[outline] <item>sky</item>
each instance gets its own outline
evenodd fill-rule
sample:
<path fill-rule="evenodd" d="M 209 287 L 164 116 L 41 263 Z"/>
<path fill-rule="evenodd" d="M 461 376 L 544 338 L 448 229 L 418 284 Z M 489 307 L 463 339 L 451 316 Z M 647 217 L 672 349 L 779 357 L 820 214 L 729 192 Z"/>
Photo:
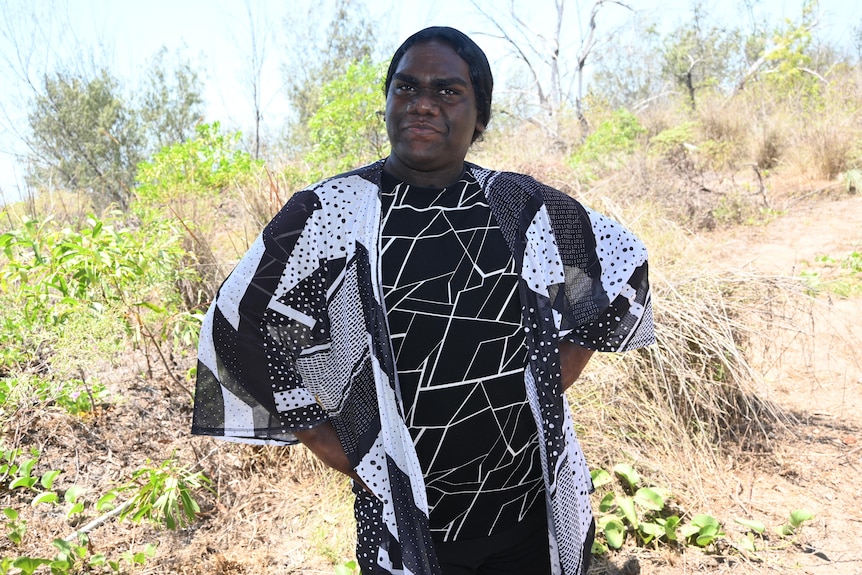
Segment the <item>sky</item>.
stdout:
<path fill-rule="evenodd" d="M 0 34 L 16 36 L 25 49 L 17 52 L 0 36 L 0 100 L 3 116 L 0 120 L 0 202 L 19 199 L 24 167 L 16 163 L 15 154 L 23 151 L 19 132 L 26 127 L 27 99 L 31 93 L 18 75 L 9 72 L 9 64 L 20 68 L 21 54 L 29 45 L 20 38 L 42 36 L 32 46 L 33 62 L 56 62 L 90 49 L 119 78 L 134 86 L 154 53 L 163 47 L 201 65 L 207 121 L 219 120 L 225 128 L 250 133 L 253 118 L 247 83 L 242 80 L 250 44 L 248 6 L 257 19 L 257 31 L 269 29 L 270 35 L 265 44 L 264 69 L 261 89 L 265 125 L 280 125 L 288 112 L 283 88 L 282 69 L 298 56 L 283 48 L 291 29 L 284 24 L 286 17 L 301 20 L 309 0 L 122 0 L 0 0 Z M 414 31 L 430 25 L 450 25 L 470 34 L 489 55 L 495 74 L 505 61 L 503 46 L 488 35 L 493 31 L 468 0 L 364 0 L 371 19 L 378 27 L 377 35 L 393 48 Z M 636 15 L 649 17 L 667 31 L 689 19 L 694 0 L 627 0 L 628 10 L 615 2 L 608 2 L 600 12 L 598 34 L 606 33 Z M 821 30 L 836 42 L 851 46 L 855 28 L 862 26 L 862 2 L 851 0 L 821 0 Z M 799 19 L 802 0 L 752 0 L 760 17 L 776 23 L 785 18 Z M 514 0 L 536 30 L 546 29 L 553 18 L 553 0 Z M 733 0 L 700 0 L 707 14 L 719 14 L 729 23 L 746 15 Z M 593 2 L 566 0 L 571 33 L 566 36 L 572 55 L 580 42 L 577 6 L 588 12 Z M 501 15 L 509 0 L 483 0 L 482 6 Z M 41 13 L 37 20 L 14 16 L 29 11 Z M 333 0 L 315 0 L 312 5 L 333 4 Z M 31 73 L 40 74 L 31 61 Z M 30 26 L 42 29 L 34 33 Z"/>

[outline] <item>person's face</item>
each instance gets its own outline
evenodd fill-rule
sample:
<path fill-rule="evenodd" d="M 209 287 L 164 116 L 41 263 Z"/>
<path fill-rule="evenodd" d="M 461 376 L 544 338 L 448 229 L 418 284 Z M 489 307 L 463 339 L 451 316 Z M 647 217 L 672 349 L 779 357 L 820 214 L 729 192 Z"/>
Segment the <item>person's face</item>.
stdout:
<path fill-rule="evenodd" d="M 385 119 L 392 152 L 386 166 L 395 175 L 411 184 L 442 186 L 450 184 L 460 176 L 464 160 L 476 131 L 483 132 L 485 127 L 478 119 L 476 101 L 467 63 L 447 44 L 435 40 L 414 45 L 404 54 L 397 67 L 387 93 Z"/>

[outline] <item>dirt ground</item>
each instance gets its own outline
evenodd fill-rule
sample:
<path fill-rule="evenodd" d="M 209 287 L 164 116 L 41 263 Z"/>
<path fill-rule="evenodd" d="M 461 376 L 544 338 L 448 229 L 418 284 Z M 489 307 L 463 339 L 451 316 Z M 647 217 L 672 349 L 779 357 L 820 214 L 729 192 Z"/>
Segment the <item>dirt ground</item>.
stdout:
<path fill-rule="evenodd" d="M 188 436 L 191 398 L 176 382 L 164 376 L 149 377 L 147 363 L 139 353 L 117 358 L 113 368 L 99 368 L 98 377 L 121 397 L 82 420 L 57 411 L 22 410 L 6 433 L 6 444 L 32 445 L 41 449 L 40 469 L 63 469 L 61 485 L 88 485 L 88 505 L 148 460 L 158 463 L 175 453 L 180 462 L 199 465 L 213 480 L 220 497 L 203 494 L 201 518 L 192 526 L 175 532 L 111 520 L 90 532 L 90 552 L 117 556 L 126 549 L 138 550 L 151 541 L 159 544 L 157 556 L 135 572 L 155 574 L 333 574 L 337 565 L 350 558 L 353 525 L 344 480 L 313 468 L 301 451 L 252 448 Z M 820 294 L 807 311 L 797 316 L 798 333 L 789 332 L 779 361 L 764 368 L 772 400 L 795 416 L 787 429 L 776 433 L 762 452 L 748 452 L 729 459 L 719 477 L 703 487 L 712 513 L 722 521 L 729 541 L 739 540 L 744 530 L 732 518 L 758 519 L 769 527 L 768 540 L 756 542 L 760 550 L 749 558 L 725 546 L 707 553 L 691 549 L 681 552 L 630 547 L 595 561 L 591 574 L 752 573 L 793 573 L 817 575 L 862 575 L 862 497 L 858 494 L 862 459 L 862 298 Z M 803 201 L 767 224 L 702 235 L 695 240 L 717 266 L 728 271 L 746 271 L 797 277 L 823 254 L 835 257 L 862 250 L 862 196 Z M 21 549 L 0 541 L 0 553 L 6 557 L 22 552 L 53 554 L 52 538 L 66 536 L 86 520 L 68 521 L 63 506 L 42 506 L 27 511 L 29 532 Z M 792 539 L 781 539 L 772 531 L 800 507 L 815 513 Z M 17 493 L 4 493 L 0 506 L 19 505 Z M 190 357 L 175 365 L 177 374 L 191 366 Z"/>

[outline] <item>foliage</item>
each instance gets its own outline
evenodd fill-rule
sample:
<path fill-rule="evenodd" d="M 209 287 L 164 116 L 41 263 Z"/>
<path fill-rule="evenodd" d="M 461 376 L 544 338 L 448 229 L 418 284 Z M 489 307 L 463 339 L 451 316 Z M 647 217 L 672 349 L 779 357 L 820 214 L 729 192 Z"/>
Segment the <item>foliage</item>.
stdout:
<path fill-rule="evenodd" d="M 637 148 L 638 138 L 646 132 L 635 115 L 623 108 L 614 112 L 609 119 L 602 121 L 570 158 L 569 164 L 585 178 L 595 177 L 597 171 L 611 169 L 619 166 L 623 158 L 633 152 Z"/>
<path fill-rule="evenodd" d="M 130 481 L 123 485 L 106 493 L 98 501 L 96 506 L 99 511 L 112 508 L 120 495 L 131 492 L 131 496 L 119 514 L 120 519 L 129 519 L 135 523 L 144 520 L 163 525 L 172 530 L 184 527 L 193 522 L 200 508 L 193 496 L 194 491 L 208 486 L 212 482 L 201 472 L 191 472 L 178 465 L 175 458 L 171 457 L 157 467 L 147 466 L 140 468 L 134 472 Z"/>
<path fill-rule="evenodd" d="M 147 559 L 154 557 L 156 553 L 156 546 L 152 544 L 145 545 L 141 551 L 135 552 L 130 550 L 123 552 L 118 559 L 109 559 L 106 555 L 99 553 L 92 553 L 88 536 L 81 532 L 75 540 L 69 541 L 57 537 L 51 542 L 57 551 L 53 558 L 43 557 L 20 556 L 12 558 L 3 557 L 0 561 L 0 575 L 12 574 L 12 569 L 17 569 L 19 574 L 26 575 L 34 573 L 42 566 L 49 566 L 52 575 L 72 575 L 80 573 L 93 573 L 97 574 L 110 573 L 118 575 L 129 572 L 124 568 L 124 563 L 133 570 L 145 564 Z"/>
<path fill-rule="evenodd" d="M 848 254 L 838 258 L 827 255 L 820 255 L 801 272 L 801 276 L 806 283 L 809 293 L 816 294 L 822 292 L 827 292 L 843 297 L 849 297 L 862 294 L 862 251 L 853 251 Z"/>
<path fill-rule="evenodd" d="M 614 108 L 624 107 L 633 109 L 658 96 L 663 92 L 667 84 L 661 74 L 660 63 L 654 55 L 660 51 L 659 45 L 661 38 L 655 26 L 651 25 L 634 29 L 632 34 L 609 44 L 603 50 L 596 54 L 595 71 L 591 80 L 589 90 L 591 99 L 599 99 L 605 101 Z"/>
<path fill-rule="evenodd" d="M 144 131 L 148 150 L 152 153 L 172 144 L 185 142 L 195 134 L 195 126 L 203 119 L 203 102 L 198 74 L 188 61 L 180 61 L 170 70 L 168 61 L 169 57 L 167 49 L 163 47 L 154 55 L 146 72 L 146 87 L 139 105 L 141 125 Z"/>
<path fill-rule="evenodd" d="M 649 141 L 651 153 L 658 156 L 671 158 L 680 153 L 684 153 L 684 149 L 688 147 L 693 147 L 697 137 L 698 124 L 695 122 L 686 122 L 667 129 L 652 137 Z"/>
<path fill-rule="evenodd" d="M 663 63 L 663 74 L 674 82 L 687 97 L 688 102 L 694 109 L 697 103 L 696 98 L 701 90 L 709 88 L 729 87 L 737 79 L 743 65 L 737 47 L 743 43 L 740 30 L 707 24 L 702 6 L 695 4 L 691 19 L 679 27 L 665 38 L 661 56 Z"/>
<path fill-rule="evenodd" d="M 633 467 L 627 464 L 618 464 L 612 469 L 624 492 L 610 491 L 604 495 L 598 507 L 597 530 L 606 543 L 598 539 L 593 547 L 593 553 L 604 554 L 608 549 L 620 549 L 629 535 L 641 546 L 661 541 L 673 544 L 685 544 L 691 533 L 691 526 L 683 526 L 679 515 L 670 511 L 669 501 L 670 495 L 668 490 L 656 487 L 642 487 L 640 477 Z M 609 472 L 599 469 L 591 472 L 593 483 L 596 488 L 605 487 L 612 484 L 613 480 Z M 704 539 L 693 539 L 694 544 L 703 547 L 711 542 Z"/>
<path fill-rule="evenodd" d="M 23 404 L 38 402 L 45 406 L 56 405 L 71 415 L 82 415 L 92 411 L 99 405 L 108 402 L 108 394 L 104 384 L 97 382 L 90 384 L 80 379 L 73 378 L 56 381 L 38 374 L 17 374 L 0 378 L 0 417 L 12 413 Z"/>
<path fill-rule="evenodd" d="M 734 548 L 749 557 L 757 559 L 757 552 L 768 550 L 776 546 L 770 546 L 766 526 L 762 521 L 735 518 L 734 521 L 746 529 L 742 537 L 734 543 Z M 814 516 L 810 511 L 803 509 L 795 509 L 789 515 L 788 522 L 782 524 L 773 530 L 782 538 L 792 537 L 797 534 L 798 528 L 807 521 L 811 520 Z"/>
<path fill-rule="evenodd" d="M 0 269 L 0 296 L 8 305 L 0 309 L 0 322 L 6 328 L 3 332 L 4 351 L 0 356 L 0 371 L 10 373 L 37 368 L 51 362 L 51 347 L 62 338 L 70 322 L 74 321 L 80 335 L 99 335 L 100 329 L 90 334 L 85 317 L 100 325 L 105 315 L 121 319 L 114 324 L 125 327 L 126 335 L 139 344 L 144 338 L 167 340 L 186 337 L 185 331 L 196 328 L 186 320 L 194 311 L 187 310 L 174 286 L 194 272 L 179 265 L 185 253 L 181 245 L 179 232 L 166 220 L 151 222 L 146 228 L 132 229 L 112 215 L 102 220 L 90 214 L 77 229 L 49 218 L 44 221 L 23 217 L 18 227 L 0 235 L 3 265 Z M 73 401 L 66 406 L 75 411 L 78 397 L 71 396 L 77 385 L 59 382 L 60 388 L 70 390 L 65 396 Z M 88 357 L 79 350 L 77 356 L 68 359 L 79 362 Z"/>
<path fill-rule="evenodd" d="M 351 65 L 372 57 L 376 41 L 374 33 L 376 28 L 367 15 L 360 0 L 336 0 L 333 15 L 323 31 L 316 24 L 320 22 L 320 3 L 309 3 L 306 21 L 301 24 L 289 20 L 285 23 L 291 27 L 289 36 L 297 40 L 292 52 L 299 56 L 293 59 L 296 64 L 286 72 L 288 80 L 288 97 L 292 108 L 297 114 L 293 139 L 300 149 L 305 148 L 306 127 L 320 105 L 322 87 L 344 75 Z"/>
<path fill-rule="evenodd" d="M 41 93 L 36 95 L 29 112 L 30 134 L 28 143 L 35 156 L 30 175 L 31 181 L 50 187 L 61 187 L 84 190 L 90 194 L 96 207 L 102 208 L 112 203 L 123 209 L 127 207 L 128 197 L 134 182 L 134 171 L 141 154 L 142 138 L 135 113 L 119 93 L 118 83 L 105 69 L 97 76 L 90 79 L 63 73 L 45 77 Z"/>
<path fill-rule="evenodd" d="M 793 97 L 799 93 L 804 97 L 815 98 L 820 95 L 820 82 L 810 71 L 812 60 L 810 52 L 812 43 L 812 27 L 816 18 L 817 0 L 805 0 L 802 20 L 797 23 L 788 19 L 774 31 L 772 40 L 773 48 L 765 53 L 764 57 L 769 64 L 769 73 L 764 75 L 764 79 L 773 91 L 780 96 Z"/>
<path fill-rule="evenodd" d="M 629 538 L 639 545 L 655 545 L 660 543 L 672 546 L 684 546 L 688 545 L 704 548 L 712 547 L 718 540 L 727 537 L 721 524 L 714 516 L 703 514 L 694 515 L 687 524 L 671 507 L 669 490 L 653 487 L 641 487 L 641 478 L 635 469 L 627 464 L 619 464 L 614 467 L 613 472 L 623 492 L 610 491 L 604 495 L 598 507 L 599 513 L 597 517 L 598 536 L 593 546 L 593 554 L 605 554 L 610 549 L 620 549 Z M 734 521 L 748 530 L 744 537 L 735 544 L 735 548 L 745 553 L 751 554 L 760 549 L 755 545 L 755 536 L 763 540 L 766 528 L 762 521 L 738 519 Z M 788 522 L 776 528 L 774 532 L 783 537 L 792 536 L 803 523 L 812 519 L 814 515 L 803 508 L 791 512 Z M 600 469 L 590 472 L 595 488 L 606 488 L 614 482 L 610 472 Z"/>
<path fill-rule="evenodd" d="M 172 529 L 186 526 L 195 519 L 199 507 L 192 492 L 209 485 L 209 479 L 200 472 L 192 473 L 177 465 L 175 458 L 170 458 L 157 467 L 148 466 L 138 469 L 127 483 L 102 495 L 95 504 L 96 511 L 112 510 L 119 493 L 132 495 L 116 513 L 121 519 L 130 518 L 133 522 L 145 519 Z M 52 557 L 37 557 L 25 555 L 0 558 L 0 574 L 11 573 L 10 569 L 19 569 L 21 573 L 31 573 L 46 564 L 54 574 L 93 573 L 126 573 L 125 564 L 132 570 L 145 564 L 146 560 L 155 556 L 156 546 L 148 543 L 139 551 L 127 550 L 115 558 L 92 553 L 87 533 L 81 530 L 64 539 L 55 538 L 52 543 L 58 552 Z M 33 471 L 40 454 L 34 449 L 26 460 L 20 462 L 21 450 L 14 449 L 1 451 L 2 459 L 0 466 L 0 489 L 12 491 L 22 489 L 37 492 L 30 506 L 59 504 L 58 492 L 54 490 L 54 483 L 61 472 L 56 470 L 37 475 Z M 17 547 L 22 547 L 27 531 L 27 522 L 16 507 L 7 506 L 3 510 L 8 539 Z M 68 519 L 85 512 L 87 507 L 83 498 L 84 489 L 73 484 L 64 491 L 63 500 L 69 506 L 65 514 Z"/>
<path fill-rule="evenodd" d="M 198 124 L 193 138 L 163 148 L 148 161 L 138 165 L 138 186 L 135 191 L 137 199 L 147 205 L 160 208 L 166 203 L 181 199 L 218 194 L 234 183 L 245 181 L 253 172 L 262 168 L 262 162 L 256 161 L 247 153 L 239 149 L 238 145 L 241 139 L 241 133 L 223 133 L 219 123 Z"/>
<path fill-rule="evenodd" d="M 29 134 L 26 138 L 32 161 L 28 174 L 31 184 L 50 189 L 82 190 L 88 194 L 95 209 L 100 211 L 112 205 L 126 210 L 134 187 L 137 165 L 148 154 L 166 145 L 187 139 L 202 117 L 203 103 L 198 75 L 188 62 L 181 62 L 171 69 L 168 65 L 166 49 L 162 49 L 153 58 L 147 70 L 144 85 L 132 94 L 141 94 L 140 98 L 124 96 L 119 82 L 106 68 L 91 76 L 79 73 L 62 72 L 46 75 L 38 88 L 34 87 L 34 94 L 29 109 Z"/>
<path fill-rule="evenodd" d="M 32 491 L 38 492 L 51 489 L 56 478 L 60 472 L 55 470 L 49 471 L 42 475 L 34 475 L 34 470 L 40 455 L 39 450 L 31 447 L 28 458 L 21 461 L 22 451 L 18 449 L 0 449 L 0 489 L 11 491 L 22 488 Z M 13 519 L 8 512 L 7 517 L 11 520 L 17 520 L 17 515 Z"/>
<path fill-rule="evenodd" d="M 356 63 L 350 64 L 344 74 L 323 86 L 318 105 L 308 124 L 314 150 L 306 157 L 310 164 L 323 175 L 324 171 L 342 172 L 385 155 L 389 141 L 380 115 L 386 103 L 380 87 L 385 70 L 384 64 L 373 64 L 368 58 Z"/>

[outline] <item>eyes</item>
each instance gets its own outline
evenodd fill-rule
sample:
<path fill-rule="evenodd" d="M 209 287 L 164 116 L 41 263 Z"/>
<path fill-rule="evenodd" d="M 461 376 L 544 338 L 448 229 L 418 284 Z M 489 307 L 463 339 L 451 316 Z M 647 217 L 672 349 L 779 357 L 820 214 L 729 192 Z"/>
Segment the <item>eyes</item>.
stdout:
<path fill-rule="evenodd" d="M 426 89 L 433 95 L 447 98 L 453 98 L 462 95 L 464 90 L 451 86 L 441 86 Z M 407 83 L 397 82 L 394 87 L 394 91 L 396 95 L 411 95 L 418 94 L 422 89 L 413 84 Z"/>

